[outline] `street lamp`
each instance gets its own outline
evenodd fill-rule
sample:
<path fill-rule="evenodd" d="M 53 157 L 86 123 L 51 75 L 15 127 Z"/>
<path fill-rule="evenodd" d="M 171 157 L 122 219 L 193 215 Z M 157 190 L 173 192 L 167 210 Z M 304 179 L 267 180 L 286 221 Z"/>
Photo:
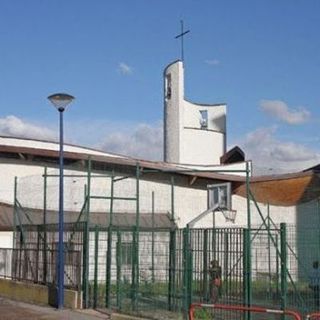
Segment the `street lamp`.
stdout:
<path fill-rule="evenodd" d="M 64 202 L 63 183 L 63 169 L 64 165 L 63 156 L 63 113 L 65 110 L 67 105 L 71 103 L 75 98 L 69 94 L 63 93 L 56 93 L 47 97 L 50 101 L 55 107 L 59 111 L 60 117 L 60 131 L 59 146 L 60 144 L 59 153 L 59 225 L 58 234 L 59 232 L 58 249 L 57 271 L 58 279 L 58 298 L 57 305 L 58 309 L 62 309 L 64 305 L 64 245 L 63 241 L 64 217 L 63 206 Z"/>

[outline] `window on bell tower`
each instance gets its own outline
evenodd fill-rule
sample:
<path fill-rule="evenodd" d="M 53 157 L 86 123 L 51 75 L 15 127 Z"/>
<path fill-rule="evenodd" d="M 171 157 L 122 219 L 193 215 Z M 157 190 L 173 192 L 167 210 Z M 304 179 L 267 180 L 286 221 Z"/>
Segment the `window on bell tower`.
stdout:
<path fill-rule="evenodd" d="M 208 127 L 208 111 L 206 110 L 200 110 L 200 123 L 201 129 L 207 129 Z"/>
<path fill-rule="evenodd" d="M 166 99 L 171 99 L 171 95 L 172 89 L 171 87 L 172 83 L 171 78 L 171 74 L 168 74 L 166 77 L 166 93 L 165 95 Z"/>

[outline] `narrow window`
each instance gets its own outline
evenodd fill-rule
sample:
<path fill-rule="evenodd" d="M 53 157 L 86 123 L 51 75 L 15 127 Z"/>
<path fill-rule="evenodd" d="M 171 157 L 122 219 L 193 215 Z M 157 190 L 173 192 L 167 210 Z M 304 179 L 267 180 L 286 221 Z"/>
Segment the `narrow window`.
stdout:
<path fill-rule="evenodd" d="M 206 110 L 200 110 L 200 125 L 201 129 L 207 129 L 208 127 L 208 111 Z"/>
<path fill-rule="evenodd" d="M 166 77 L 166 95 L 165 93 L 166 99 L 171 99 L 172 88 L 171 87 L 172 83 L 171 78 L 171 74 L 168 74 Z"/>

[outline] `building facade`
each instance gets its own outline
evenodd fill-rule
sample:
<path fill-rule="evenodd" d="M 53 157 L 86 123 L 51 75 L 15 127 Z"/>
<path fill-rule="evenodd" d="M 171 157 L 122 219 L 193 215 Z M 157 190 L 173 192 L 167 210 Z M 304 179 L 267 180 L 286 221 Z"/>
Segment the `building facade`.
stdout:
<path fill-rule="evenodd" d="M 177 61 L 167 66 L 164 72 L 164 161 L 172 163 L 203 165 L 220 165 L 220 159 L 226 152 L 226 104 L 203 104 L 193 103 L 185 99 L 184 86 L 184 67 L 182 61 Z"/>

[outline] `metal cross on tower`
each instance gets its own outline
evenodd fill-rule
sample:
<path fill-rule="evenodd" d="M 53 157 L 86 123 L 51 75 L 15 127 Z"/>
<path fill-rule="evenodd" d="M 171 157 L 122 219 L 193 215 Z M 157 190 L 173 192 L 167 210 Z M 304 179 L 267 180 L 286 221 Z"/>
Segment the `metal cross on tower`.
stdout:
<path fill-rule="evenodd" d="M 181 25 L 181 33 L 174 38 L 176 39 L 181 38 L 181 60 L 183 63 L 184 59 L 184 44 L 183 39 L 186 34 L 190 32 L 190 30 L 184 31 L 184 27 L 183 20 L 180 21 Z"/>

